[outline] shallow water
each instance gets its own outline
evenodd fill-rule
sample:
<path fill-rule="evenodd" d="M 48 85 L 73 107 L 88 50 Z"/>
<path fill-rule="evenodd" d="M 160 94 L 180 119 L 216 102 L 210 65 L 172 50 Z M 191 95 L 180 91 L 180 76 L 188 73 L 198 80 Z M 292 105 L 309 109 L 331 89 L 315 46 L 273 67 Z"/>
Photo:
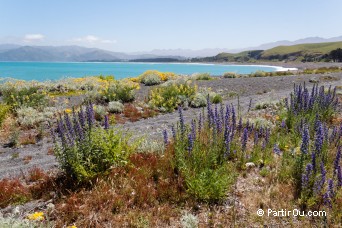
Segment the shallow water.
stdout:
<path fill-rule="evenodd" d="M 221 75 L 225 72 L 234 72 L 242 74 L 252 73 L 258 70 L 261 70 L 269 72 L 279 70 L 279 67 L 246 65 L 230 65 L 208 64 L 178 63 L 130 63 L 122 62 L 100 63 L 78 62 L 73 63 L 51 62 L 0 62 L 0 77 L 3 78 L 8 77 L 26 80 L 36 80 L 40 81 L 49 80 L 54 80 L 66 77 L 79 77 L 99 75 L 114 75 L 116 79 L 139 76 L 139 75 L 147 70 L 158 70 L 164 72 L 173 72 L 179 74 L 190 74 L 200 72 L 202 73 L 207 72 L 213 75 Z"/>

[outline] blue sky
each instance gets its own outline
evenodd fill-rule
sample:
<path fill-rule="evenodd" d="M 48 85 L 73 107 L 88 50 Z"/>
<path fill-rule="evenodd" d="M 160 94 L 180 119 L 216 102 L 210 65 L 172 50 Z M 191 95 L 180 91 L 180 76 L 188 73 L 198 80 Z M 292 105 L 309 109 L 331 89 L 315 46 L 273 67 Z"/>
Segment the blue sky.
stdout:
<path fill-rule="evenodd" d="M 181 48 L 192 49 L 215 48 L 226 48 L 230 49 L 248 47 L 270 42 L 282 40 L 294 40 L 312 36 L 318 36 L 328 38 L 342 35 L 341 16 L 342 0 L 212 0 L 124 0 L 120 1 L 112 0 L 58 0 L 54 1 L 40 0 L 0 0 L 0 43 L 14 43 L 32 45 L 68 45 L 75 44 L 90 47 L 97 47 L 115 51 L 124 51 L 128 52 L 141 51 L 148 51 L 154 49 L 172 49 Z"/>

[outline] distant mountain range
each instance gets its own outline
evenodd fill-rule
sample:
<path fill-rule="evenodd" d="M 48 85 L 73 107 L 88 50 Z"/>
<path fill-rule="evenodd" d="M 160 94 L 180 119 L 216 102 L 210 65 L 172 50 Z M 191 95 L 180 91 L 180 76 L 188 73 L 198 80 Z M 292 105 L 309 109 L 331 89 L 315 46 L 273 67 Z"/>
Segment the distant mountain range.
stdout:
<path fill-rule="evenodd" d="M 168 58 L 178 60 L 184 59 L 183 57 L 177 56 L 172 56 L 166 55 L 160 56 L 152 54 L 129 54 L 118 52 L 113 52 L 95 48 L 88 48 L 77 46 L 22 46 L 9 44 L 0 45 L 0 61 L 35 61 L 58 62 L 73 62 L 96 61 L 127 61 L 141 59 L 149 59 Z"/>
<path fill-rule="evenodd" d="M 237 53 L 250 50 L 266 50 L 280 46 L 288 46 L 302 44 L 333 42 L 342 41 L 342 36 L 331 38 L 312 37 L 291 41 L 286 40 L 263 44 L 255 47 L 237 49 L 215 48 L 210 48 L 198 50 L 184 49 L 157 49 L 147 52 L 137 52 L 131 53 L 115 52 L 94 48 L 89 48 L 77 46 L 24 46 L 12 44 L 4 44 L 0 45 L 0 61 L 45 61 L 49 62 L 58 61 L 70 62 L 73 61 L 77 62 L 90 61 L 140 61 L 138 60 L 147 61 L 158 61 L 158 59 L 174 61 L 183 60 L 189 58 L 214 56 L 220 53 Z"/>

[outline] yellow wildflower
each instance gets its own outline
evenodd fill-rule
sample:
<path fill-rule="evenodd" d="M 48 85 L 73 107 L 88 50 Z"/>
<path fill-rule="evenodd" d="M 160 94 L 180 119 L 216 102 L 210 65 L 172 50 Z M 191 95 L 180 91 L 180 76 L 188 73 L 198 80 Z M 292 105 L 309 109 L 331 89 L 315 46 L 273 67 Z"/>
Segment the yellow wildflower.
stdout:
<path fill-rule="evenodd" d="M 69 114 L 70 113 L 73 111 L 70 109 L 65 109 L 65 112 Z"/>
<path fill-rule="evenodd" d="M 77 228 L 77 226 L 73 225 L 71 226 L 67 226 L 67 228 Z"/>
<path fill-rule="evenodd" d="M 44 220 L 44 213 L 42 212 L 36 212 L 32 214 L 30 214 L 28 215 L 28 219 L 31 220 L 40 220 L 38 221 Z"/>
<path fill-rule="evenodd" d="M 276 120 L 279 120 L 280 118 L 277 114 L 275 117 Z"/>

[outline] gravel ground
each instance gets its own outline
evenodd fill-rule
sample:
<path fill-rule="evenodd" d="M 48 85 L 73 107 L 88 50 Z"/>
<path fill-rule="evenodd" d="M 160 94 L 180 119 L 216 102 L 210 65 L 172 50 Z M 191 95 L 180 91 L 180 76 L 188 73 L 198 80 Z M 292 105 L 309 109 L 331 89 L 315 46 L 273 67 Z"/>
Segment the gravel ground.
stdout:
<path fill-rule="evenodd" d="M 237 105 L 239 99 L 233 94 L 239 94 L 240 98 L 240 103 L 242 112 L 246 111 L 251 98 L 253 107 L 257 102 L 268 101 L 274 101 L 288 96 L 293 88 L 293 83 L 297 83 L 306 82 L 309 88 L 313 85 L 308 80 L 315 78 L 320 80 L 320 85 L 342 86 L 342 73 L 335 73 L 327 75 L 309 75 L 293 76 L 275 77 L 253 78 L 244 78 L 226 79 L 219 76 L 216 80 L 208 81 L 197 81 L 198 87 L 209 87 L 214 91 L 218 92 L 224 96 L 224 104 L 232 104 Z M 19 175 L 34 167 L 38 167 L 46 170 L 57 168 L 57 163 L 53 155 L 48 155 L 48 150 L 53 144 L 47 139 L 44 140 L 34 145 L 28 145 L 18 148 L 13 149 L 9 148 L 0 148 L 0 179 L 6 177 Z M 162 114 L 153 118 L 145 119 L 132 123 L 126 123 L 122 125 L 123 129 L 133 132 L 135 136 L 145 136 L 151 139 L 161 140 L 162 130 L 169 127 L 178 121 L 178 113 L 174 112 L 167 114 Z M 199 115 L 202 109 L 194 109 L 190 108 L 183 113 L 186 122 Z M 142 86 L 141 90 L 137 93 L 138 99 L 142 99 L 147 96 L 149 88 Z M 32 159 L 25 165 L 24 159 L 32 155 Z M 286 66 L 284 63 L 282 66 Z"/>

